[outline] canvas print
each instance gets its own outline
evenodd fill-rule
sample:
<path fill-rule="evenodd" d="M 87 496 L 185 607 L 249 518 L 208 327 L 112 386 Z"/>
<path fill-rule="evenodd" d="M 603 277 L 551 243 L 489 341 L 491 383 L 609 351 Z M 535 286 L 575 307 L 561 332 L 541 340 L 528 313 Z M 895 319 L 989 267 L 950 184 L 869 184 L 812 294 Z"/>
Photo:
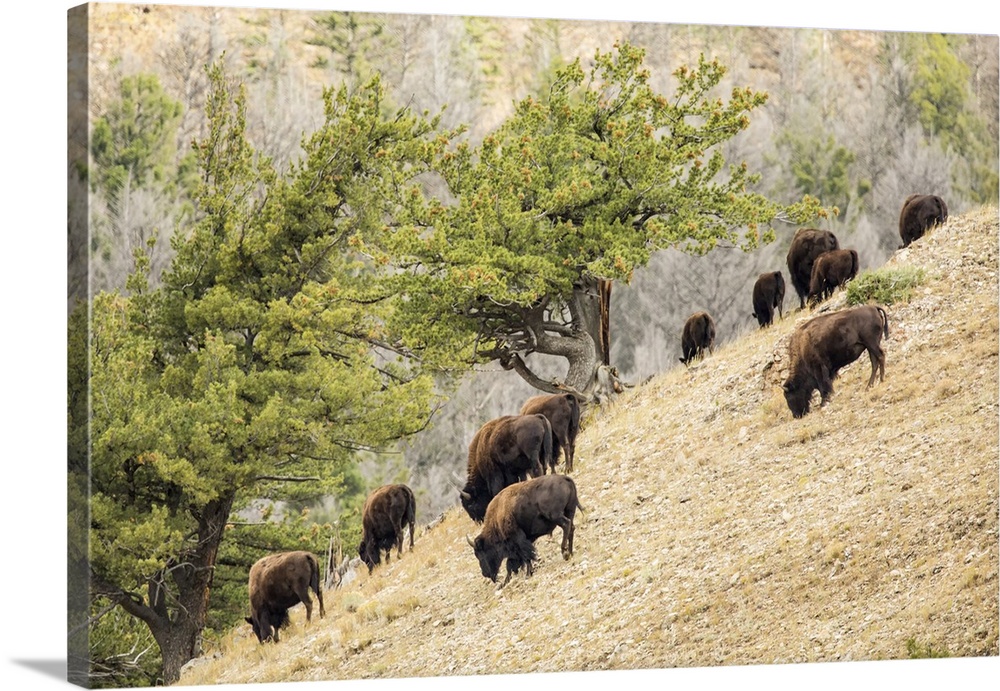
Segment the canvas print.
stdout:
<path fill-rule="evenodd" d="M 69 681 L 92 688 L 380 679 L 997 657 L 998 653 L 998 39 L 997 35 L 375 12 L 92 2 L 69 10 L 68 521 Z"/>

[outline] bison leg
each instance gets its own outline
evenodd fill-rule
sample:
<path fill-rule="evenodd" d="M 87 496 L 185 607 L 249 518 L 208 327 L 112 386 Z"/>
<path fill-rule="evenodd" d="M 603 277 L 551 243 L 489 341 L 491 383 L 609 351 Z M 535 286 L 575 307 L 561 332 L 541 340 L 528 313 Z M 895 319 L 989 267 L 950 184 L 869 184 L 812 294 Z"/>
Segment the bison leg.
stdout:
<path fill-rule="evenodd" d="M 309 594 L 310 584 L 307 582 L 303 583 L 297 583 L 292 587 L 295 594 L 304 605 L 306 610 L 307 621 L 311 621 L 312 606 L 312 602 Z"/>
<path fill-rule="evenodd" d="M 312 606 L 312 602 L 308 592 L 308 587 L 301 589 L 301 592 L 297 592 L 298 596 L 305 606 L 306 611 L 307 621 L 311 621 Z"/>
<path fill-rule="evenodd" d="M 562 535 L 561 552 L 564 560 L 568 560 L 572 556 L 573 550 L 573 539 L 575 528 L 572 519 L 567 517 L 562 517 L 558 524 L 562 529 Z"/>
<path fill-rule="evenodd" d="M 884 372 L 885 356 L 884 352 L 878 345 L 873 348 L 869 348 L 868 352 L 871 363 L 872 371 L 866 388 L 870 388 L 873 384 L 876 376 L 876 371 L 878 371 L 880 382 L 884 381 Z"/>

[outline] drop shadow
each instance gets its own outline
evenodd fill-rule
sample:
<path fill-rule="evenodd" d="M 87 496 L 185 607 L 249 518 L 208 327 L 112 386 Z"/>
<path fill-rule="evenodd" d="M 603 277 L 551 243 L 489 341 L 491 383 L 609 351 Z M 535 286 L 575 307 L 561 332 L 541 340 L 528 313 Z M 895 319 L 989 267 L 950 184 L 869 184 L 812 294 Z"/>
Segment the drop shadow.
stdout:
<path fill-rule="evenodd" d="M 67 659 L 12 659 L 13 663 L 40 673 L 57 679 L 63 681 L 67 681 Z"/>

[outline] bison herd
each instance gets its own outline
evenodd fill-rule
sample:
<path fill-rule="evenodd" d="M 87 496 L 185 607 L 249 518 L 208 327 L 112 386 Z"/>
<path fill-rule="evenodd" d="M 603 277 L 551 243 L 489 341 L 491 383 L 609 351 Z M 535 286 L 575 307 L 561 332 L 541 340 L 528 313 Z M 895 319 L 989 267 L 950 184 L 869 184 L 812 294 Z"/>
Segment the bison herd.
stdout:
<path fill-rule="evenodd" d="M 798 229 L 792 240 L 786 258 L 791 283 L 800 301 L 800 309 L 816 304 L 830 297 L 835 291 L 857 276 L 859 269 L 859 257 L 856 250 L 840 248 L 838 239 L 831 231 L 809 228 Z M 934 195 L 912 194 L 904 201 L 899 217 L 899 233 L 905 248 L 932 227 L 945 222 L 948 216 L 947 205 L 940 197 Z M 752 291 L 753 316 L 761 328 L 772 325 L 776 311 L 782 318 L 785 292 L 785 281 L 781 270 L 759 274 Z M 716 333 L 713 318 L 706 312 L 698 312 L 688 317 L 681 334 L 682 362 L 688 366 L 694 359 L 704 357 L 704 350 L 713 351 Z"/>
<path fill-rule="evenodd" d="M 580 427 L 580 402 L 574 393 L 535 396 L 526 401 L 517 415 L 505 415 L 482 424 L 469 444 L 465 485 L 456 484 L 463 509 L 481 528 L 479 536 L 467 539 L 484 577 L 496 583 L 502 562 L 506 561 L 506 575 L 500 589 L 523 567 L 530 577 L 537 559 L 535 540 L 559 527 L 562 532 L 561 554 L 565 560 L 573 555 L 574 515 L 581 508 L 573 478 L 555 471 L 561 454 L 566 474 L 573 471 L 576 438 Z M 819 315 L 793 330 L 789 343 L 789 374 L 782 387 L 786 403 L 795 419 L 808 414 L 813 393 L 819 390 L 822 406 L 828 402 L 838 371 L 867 352 L 872 366 L 867 387 L 884 378 L 885 355 L 880 342 L 889 332 L 887 315 L 883 307 L 866 305 Z M 299 551 L 267 555 L 252 566 L 249 576 L 250 617 L 246 617 L 259 641 L 278 640 L 278 630 L 288 623 L 287 609 L 301 602 L 305 604 L 307 620 L 311 620 L 310 588 L 318 597 L 321 618 L 325 615 L 316 556 Z M 825 299 L 858 274 L 859 260 L 856 250 L 840 248 L 837 237 L 830 231 L 806 228 L 795 232 L 786 259 L 790 280 L 799 298 L 801 309 Z M 401 483 L 377 487 L 367 498 L 362 511 L 362 535 L 357 553 L 370 572 L 395 549 L 401 559 L 406 530 L 413 550 L 416 501 L 411 489 Z M 904 248 L 947 219 L 947 205 L 934 195 L 910 195 L 903 204 L 898 227 Z M 775 309 L 781 319 L 786 285 L 781 271 L 761 273 L 752 289 L 753 314 L 762 329 L 773 324 Z M 707 312 L 698 312 L 690 316 L 683 327 L 681 362 L 687 365 L 715 347 L 715 323 Z"/>

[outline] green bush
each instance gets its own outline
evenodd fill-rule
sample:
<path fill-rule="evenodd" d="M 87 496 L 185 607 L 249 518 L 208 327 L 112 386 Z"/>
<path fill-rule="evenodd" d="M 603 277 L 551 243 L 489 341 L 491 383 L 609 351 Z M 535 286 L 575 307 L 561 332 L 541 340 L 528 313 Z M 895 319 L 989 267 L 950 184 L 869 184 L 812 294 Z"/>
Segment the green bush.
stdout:
<path fill-rule="evenodd" d="M 950 653 L 944 648 L 937 649 L 931 644 L 921 644 L 917 642 L 915 638 L 911 638 L 906 641 L 907 654 L 909 659 L 938 658 L 943 658 L 950 657 Z"/>
<path fill-rule="evenodd" d="M 847 301 L 849 305 L 867 304 L 872 302 L 885 305 L 908 301 L 912 297 L 913 289 L 925 281 L 925 270 L 915 267 L 905 266 L 900 268 L 888 269 L 866 270 L 847 284 Z"/>

